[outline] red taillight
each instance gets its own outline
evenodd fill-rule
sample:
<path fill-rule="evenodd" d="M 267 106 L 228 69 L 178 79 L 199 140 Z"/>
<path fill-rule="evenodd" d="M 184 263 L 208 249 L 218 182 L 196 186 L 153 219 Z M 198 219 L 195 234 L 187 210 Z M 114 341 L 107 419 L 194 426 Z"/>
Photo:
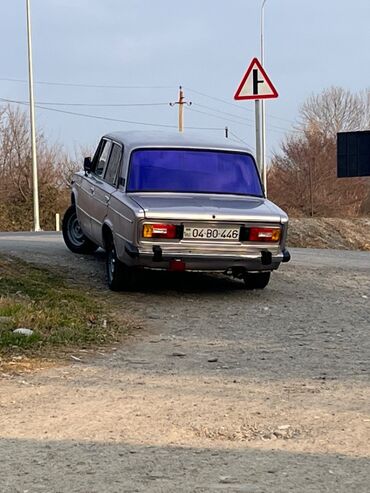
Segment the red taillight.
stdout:
<path fill-rule="evenodd" d="M 252 227 L 249 231 L 249 241 L 258 242 L 276 242 L 280 241 L 281 232 L 280 228 L 253 227 Z"/>
<path fill-rule="evenodd" d="M 176 225 L 166 224 L 143 224 L 143 237 L 148 239 L 152 238 L 173 239 L 177 238 L 177 229 Z"/>

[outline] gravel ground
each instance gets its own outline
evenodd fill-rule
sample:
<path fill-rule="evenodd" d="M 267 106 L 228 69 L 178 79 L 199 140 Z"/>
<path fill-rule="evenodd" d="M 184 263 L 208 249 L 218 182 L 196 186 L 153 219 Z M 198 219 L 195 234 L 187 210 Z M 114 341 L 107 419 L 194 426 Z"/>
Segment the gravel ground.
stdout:
<path fill-rule="evenodd" d="M 294 250 L 293 261 L 274 274 L 269 287 L 263 292 L 244 292 L 241 283 L 218 276 L 193 274 L 178 276 L 152 273 L 143 279 L 143 289 L 136 293 L 109 293 L 104 284 L 102 253 L 92 257 L 78 257 L 66 251 L 58 235 L 0 235 L 0 250 L 34 261 L 59 266 L 74 282 L 77 278 L 99 289 L 102 296 L 109 297 L 114 309 L 122 311 L 144 329 L 129 336 L 125 346 L 99 351 L 92 356 L 83 350 L 74 354 L 82 361 L 33 373 L 2 374 L 1 379 L 0 410 L 0 492 L 81 492 L 85 493 L 118 492 L 328 492 L 370 492 L 370 253 L 309 250 Z"/>

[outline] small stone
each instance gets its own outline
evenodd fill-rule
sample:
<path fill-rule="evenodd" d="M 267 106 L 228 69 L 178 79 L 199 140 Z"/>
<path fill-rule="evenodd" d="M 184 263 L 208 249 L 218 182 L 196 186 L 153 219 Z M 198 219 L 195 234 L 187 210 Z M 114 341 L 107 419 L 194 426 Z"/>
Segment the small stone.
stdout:
<path fill-rule="evenodd" d="M 278 430 L 288 430 L 290 427 L 290 425 L 288 424 L 284 425 L 282 425 L 278 426 Z"/>
<path fill-rule="evenodd" d="M 218 358 L 216 357 L 209 357 L 207 361 L 211 363 L 214 363 L 218 361 Z"/>
<path fill-rule="evenodd" d="M 235 479 L 230 476 L 220 476 L 219 478 L 219 482 L 223 484 L 228 484 L 235 483 L 236 481 Z"/>
<path fill-rule="evenodd" d="M 14 330 L 13 329 L 13 334 L 28 336 L 31 336 L 33 334 L 33 330 L 26 328 L 18 328 Z"/>
<path fill-rule="evenodd" d="M 368 299 L 368 296 L 366 295 L 362 295 L 363 300 L 364 299 Z"/>
<path fill-rule="evenodd" d="M 177 352 L 173 352 L 172 355 L 172 356 L 177 357 L 185 357 L 186 355 L 186 353 L 178 351 Z"/>
<path fill-rule="evenodd" d="M 80 362 L 83 361 L 79 358 L 73 355 L 70 355 L 71 359 L 74 359 L 72 360 Z"/>

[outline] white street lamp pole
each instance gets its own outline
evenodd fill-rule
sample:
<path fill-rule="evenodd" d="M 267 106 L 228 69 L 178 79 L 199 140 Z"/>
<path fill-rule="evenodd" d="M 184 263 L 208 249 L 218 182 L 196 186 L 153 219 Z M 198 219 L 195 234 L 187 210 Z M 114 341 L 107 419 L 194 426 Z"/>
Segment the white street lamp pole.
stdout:
<path fill-rule="evenodd" d="M 263 175 L 263 181 L 266 197 L 267 195 L 267 174 L 266 151 L 266 120 L 265 105 L 265 101 L 263 98 L 261 101 L 261 150 L 260 154 L 261 162 L 261 168 Z M 261 8 L 261 31 L 260 29 L 261 37 L 261 47 L 260 45 L 261 53 L 261 63 L 264 67 L 264 11 L 265 5 L 267 0 L 263 0 Z"/>
<path fill-rule="evenodd" d="M 33 198 L 34 226 L 34 231 L 41 231 L 39 217 L 39 206 L 38 183 L 37 157 L 36 146 L 35 110 L 34 104 L 33 81 L 32 45 L 31 23 L 30 8 L 30 0 L 26 0 L 27 24 L 28 54 L 29 84 L 29 99 L 30 115 L 31 137 L 32 163 Z"/>

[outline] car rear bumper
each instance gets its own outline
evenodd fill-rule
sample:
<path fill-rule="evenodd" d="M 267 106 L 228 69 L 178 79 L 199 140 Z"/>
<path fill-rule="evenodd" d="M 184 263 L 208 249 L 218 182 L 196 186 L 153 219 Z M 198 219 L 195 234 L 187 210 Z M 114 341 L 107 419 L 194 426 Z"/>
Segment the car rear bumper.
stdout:
<path fill-rule="evenodd" d="M 164 249 L 159 245 L 152 246 L 151 251 L 147 248 L 140 250 L 137 248 L 126 245 L 124 262 L 130 266 L 153 269 L 170 270 L 182 270 L 175 267 L 182 265 L 184 270 L 211 271 L 225 271 L 231 269 L 241 269 L 249 271 L 269 271 L 276 270 L 282 262 L 288 262 L 290 259 L 290 253 L 285 249 L 281 250 L 276 248 L 272 251 L 265 249 L 249 252 L 244 251 L 239 253 L 221 251 L 215 252 L 207 252 Z"/>

